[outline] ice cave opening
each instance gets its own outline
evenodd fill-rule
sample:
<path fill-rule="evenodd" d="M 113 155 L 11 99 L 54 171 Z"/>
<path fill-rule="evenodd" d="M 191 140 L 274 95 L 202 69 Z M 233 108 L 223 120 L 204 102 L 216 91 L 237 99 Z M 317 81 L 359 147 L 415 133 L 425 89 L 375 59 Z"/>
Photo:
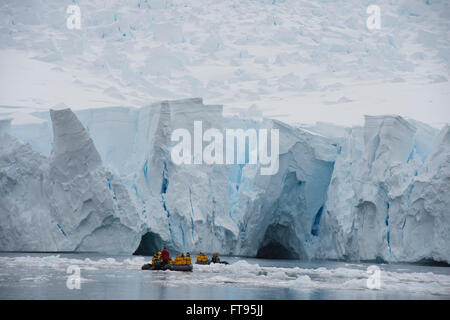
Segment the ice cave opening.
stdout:
<path fill-rule="evenodd" d="M 149 231 L 142 236 L 141 241 L 138 247 L 134 253 L 134 255 L 151 256 L 159 251 L 161 251 L 165 245 L 162 240 L 160 236 L 157 234 Z"/>
<path fill-rule="evenodd" d="M 292 255 L 292 252 L 291 252 L 281 244 L 277 242 L 271 242 L 261 247 L 260 247 L 257 253 L 257 258 L 276 259 L 298 259 L 298 255 Z"/>
<path fill-rule="evenodd" d="M 294 230 L 289 226 L 282 225 L 278 224 L 272 224 L 267 227 L 264 238 L 260 245 L 256 256 L 257 258 L 274 259 L 299 259 L 301 258 L 297 250 L 293 244 L 299 242 L 295 234 Z"/>

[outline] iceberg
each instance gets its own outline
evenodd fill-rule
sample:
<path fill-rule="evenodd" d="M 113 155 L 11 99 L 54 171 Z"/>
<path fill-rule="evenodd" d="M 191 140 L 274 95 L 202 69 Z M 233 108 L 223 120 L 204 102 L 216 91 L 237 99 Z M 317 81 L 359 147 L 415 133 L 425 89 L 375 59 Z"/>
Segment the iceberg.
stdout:
<path fill-rule="evenodd" d="M 121 183 L 120 179 L 104 168 L 99 154 L 96 149 L 92 140 L 73 112 L 69 109 L 50 111 L 53 127 L 54 146 L 51 155 L 47 157 L 32 149 L 30 144 L 21 142 L 3 129 L 7 124 L 2 125 L 0 145 L 0 186 L 1 190 L 0 203 L 1 214 L 0 235 L 0 247 L 2 251 L 84 251 L 107 252 L 130 252 L 139 244 L 139 222 L 136 212 L 126 190 Z"/>
<path fill-rule="evenodd" d="M 149 255 L 164 245 L 174 251 L 204 252 L 273 258 L 414 261 L 428 260 L 450 262 L 449 231 L 450 130 L 448 125 L 440 131 L 420 122 L 393 115 L 379 116 L 366 116 L 364 126 L 344 127 L 324 123 L 295 127 L 279 121 L 265 118 L 225 117 L 221 105 L 205 105 L 201 98 L 157 102 L 142 108 L 123 107 L 79 110 L 74 112 L 68 109 L 32 114 L 43 121 L 39 126 L 39 142 L 33 134 L 36 124 L 17 126 L 4 119 L 0 124 L 0 208 L 0 250 L 80 251 L 123 252 Z M 279 171 L 272 175 L 260 175 L 260 164 L 175 164 L 171 158 L 171 133 L 180 127 L 193 133 L 195 121 L 202 121 L 203 129 L 277 129 L 279 133 Z"/>
<path fill-rule="evenodd" d="M 324 223 L 329 230 L 328 243 L 332 243 L 335 248 L 332 258 L 359 260 L 403 261 L 449 261 L 449 248 L 444 243 L 449 241 L 449 216 L 446 208 L 449 204 L 449 180 L 448 124 L 438 135 L 436 130 L 416 121 L 404 119 L 398 116 L 366 116 L 364 128 L 356 128 L 348 129 L 346 137 L 340 138 L 343 142 L 340 156 L 337 160 L 329 188 Z"/>

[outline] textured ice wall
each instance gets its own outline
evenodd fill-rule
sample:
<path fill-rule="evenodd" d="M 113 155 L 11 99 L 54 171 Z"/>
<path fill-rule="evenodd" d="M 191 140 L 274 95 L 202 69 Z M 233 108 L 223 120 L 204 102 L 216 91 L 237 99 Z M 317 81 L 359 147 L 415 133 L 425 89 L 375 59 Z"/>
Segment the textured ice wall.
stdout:
<path fill-rule="evenodd" d="M 326 138 L 295 129 L 280 122 L 268 120 L 250 120 L 223 117 L 221 106 L 204 105 L 200 98 L 158 103 L 138 110 L 130 109 L 83 111 L 78 113 L 99 147 L 102 158 L 119 172 L 145 225 L 142 248 L 153 249 L 163 244 L 177 250 L 231 253 L 255 256 L 262 247 L 261 255 L 271 255 L 270 247 L 279 245 L 292 251 L 289 256 L 307 258 L 312 256 L 318 245 L 318 228 L 337 150 Z M 202 121 L 204 131 L 209 128 L 225 129 L 276 128 L 280 130 L 280 169 L 275 176 L 259 176 L 259 166 L 246 164 L 226 165 L 174 165 L 170 158 L 170 136 L 173 130 L 180 128 L 188 129 L 193 134 L 193 121 Z M 288 230 L 289 236 L 283 233 L 284 228 Z"/>
<path fill-rule="evenodd" d="M 152 122 L 143 124 L 147 126 L 146 130 L 141 130 L 137 136 L 138 141 L 142 141 L 145 152 L 142 156 L 131 186 L 132 197 L 136 200 L 141 216 L 148 228 L 147 232 L 158 235 L 163 242 L 176 249 L 186 251 L 202 250 L 207 251 L 213 250 L 224 251 L 232 245 L 232 238 L 225 239 L 230 231 L 235 227 L 228 217 L 227 177 L 227 170 L 226 166 L 190 165 L 176 165 L 172 163 L 170 155 L 170 146 L 174 144 L 170 140 L 173 130 L 180 128 L 189 130 L 193 138 L 193 129 L 194 121 L 202 121 L 204 131 L 208 128 L 222 129 L 222 106 L 204 106 L 201 99 L 190 99 L 178 101 L 163 102 L 143 111 L 143 117 L 154 109 L 157 111 Z M 149 136 L 141 136 L 142 132 L 148 132 Z M 150 236 L 150 241 L 156 240 Z"/>
<path fill-rule="evenodd" d="M 238 182 L 230 187 L 240 188 L 234 192 L 238 193 L 236 203 L 232 209 L 233 217 L 240 217 L 240 233 L 235 253 L 252 256 L 271 257 L 275 256 L 307 259 L 315 256 L 315 251 L 319 250 L 319 225 L 327 194 L 327 190 L 333 169 L 334 161 L 337 154 L 337 148 L 326 139 L 291 127 L 276 121 L 270 121 L 271 126 L 278 129 L 280 133 L 280 163 L 278 173 L 272 176 L 261 176 L 255 169 L 248 165 L 244 166 L 237 172 L 239 176 Z"/>
<path fill-rule="evenodd" d="M 333 258 L 370 260 L 381 259 L 387 261 L 418 261 L 423 260 L 450 261 L 450 252 L 447 244 L 450 236 L 449 223 L 450 216 L 448 207 L 450 199 L 449 180 L 449 143 L 448 126 L 442 129 L 438 137 L 436 130 L 415 121 L 409 121 L 397 116 L 368 117 L 364 127 L 349 129 L 347 135 L 343 140 L 341 153 L 335 164 L 335 168 L 329 189 L 324 222 L 335 247 Z"/>
<path fill-rule="evenodd" d="M 99 155 L 112 171 L 120 176 L 140 217 L 141 228 L 136 234 L 143 235 L 142 248 L 149 250 L 164 244 L 176 250 L 232 253 L 250 255 L 256 255 L 260 249 L 263 256 L 271 254 L 270 247 L 280 245 L 292 250 L 289 256 L 307 258 L 315 247 L 303 242 L 317 242 L 318 226 L 326 198 L 326 191 L 332 171 L 337 148 L 324 138 L 271 120 L 248 120 L 237 118 L 223 118 L 221 106 L 204 105 L 200 98 L 157 103 L 141 109 L 127 108 L 110 108 L 76 112 L 86 129 L 82 134 L 91 136 L 95 142 L 97 151 L 91 153 L 92 145 L 87 145 L 81 153 L 69 152 L 74 145 L 51 134 L 42 135 L 62 153 L 51 155 L 59 158 L 51 172 L 56 172 L 52 178 L 59 179 L 64 170 L 57 170 L 59 164 L 63 163 L 70 174 L 72 165 L 81 162 L 85 170 L 100 163 Z M 188 129 L 192 134 L 194 121 L 202 121 L 203 131 L 209 128 L 224 129 L 246 129 L 275 128 L 280 130 L 280 169 L 275 176 L 260 176 L 258 165 L 241 164 L 229 165 L 174 165 L 170 158 L 170 134 L 177 128 Z M 49 148 L 43 143 L 35 144 L 35 139 L 27 139 L 38 150 Z M 49 121 L 48 114 L 35 114 L 40 118 Z M 90 158 L 80 159 L 80 154 L 91 154 Z M 22 135 L 27 140 L 26 134 L 32 129 L 22 131 Z M 288 238 L 282 233 L 283 229 L 288 229 Z"/>
<path fill-rule="evenodd" d="M 105 169 L 93 142 L 82 125 L 70 109 L 50 111 L 53 127 L 54 145 L 51 156 L 47 157 L 33 150 L 30 144 L 25 144 L 8 134 L 3 134 L 0 144 L 0 230 L 0 249 L 7 251 L 82 251 L 127 252 L 134 250 L 140 239 L 136 211 L 119 179 Z"/>
<path fill-rule="evenodd" d="M 205 251 L 264 257 L 325 258 L 358 260 L 415 261 L 426 259 L 450 262 L 450 254 L 447 246 L 449 234 L 449 159 L 450 155 L 448 126 L 440 133 L 425 124 L 395 116 L 367 116 L 364 127 L 345 128 L 321 123 L 307 128 L 295 128 L 274 120 L 262 119 L 224 118 L 221 106 L 204 105 L 200 98 L 156 103 L 144 108 L 112 108 L 77 111 L 81 124 L 72 113 L 52 112 L 54 132 L 39 134 L 55 146 L 49 159 L 5 134 L 2 139 L 2 187 L 5 192 L 1 204 L 10 213 L 17 204 L 17 196 L 25 199 L 16 210 L 22 213 L 32 209 L 38 213 L 31 217 L 41 216 L 42 230 L 57 223 L 67 235 L 66 225 L 75 225 L 74 230 L 83 229 L 80 236 L 74 231 L 74 247 L 58 241 L 70 250 L 105 250 L 112 228 L 103 226 L 115 220 L 124 238 L 122 248 L 128 252 L 150 253 L 164 244 L 177 251 Z M 170 135 L 176 128 L 184 128 L 193 133 L 193 122 L 202 120 L 204 132 L 207 128 L 227 129 L 276 128 L 280 133 L 280 161 L 278 173 L 270 177 L 259 175 L 259 165 L 242 164 L 228 165 L 175 165 L 170 159 Z M 6 241 L 39 245 L 54 249 L 55 245 L 36 230 L 31 231 L 33 237 L 24 239 L 20 219 L 7 214 L 1 225 L 12 237 L 4 237 Z M 12 157 L 21 158 L 24 169 L 14 175 L 7 173 Z M 0 132 L 19 130 L 4 120 Z M 39 201 L 41 179 L 48 201 Z M 110 218 L 99 222 L 94 210 Z M 100 227 L 95 229 L 84 227 L 95 225 L 97 220 Z M 49 148 L 43 142 L 35 148 Z M 106 165 L 113 174 L 103 169 L 102 162 Z M 94 189 L 82 191 L 86 184 Z M 21 134 L 32 143 L 34 138 Z M 78 212 L 73 217 L 65 212 Z M 118 205 L 116 197 L 124 202 Z M 107 249 L 115 250 L 112 244 Z"/>

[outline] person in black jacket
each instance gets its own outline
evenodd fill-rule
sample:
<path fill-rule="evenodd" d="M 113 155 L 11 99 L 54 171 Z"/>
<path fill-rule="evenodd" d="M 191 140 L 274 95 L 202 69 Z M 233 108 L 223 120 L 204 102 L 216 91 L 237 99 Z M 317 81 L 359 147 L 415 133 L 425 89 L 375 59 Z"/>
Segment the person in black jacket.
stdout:
<path fill-rule="evenodd" d="M 218 255 L 218 253 L 214 253 L 211 259 L 211 262 L 216 263 L 220 263 L 219 253 Z"/>

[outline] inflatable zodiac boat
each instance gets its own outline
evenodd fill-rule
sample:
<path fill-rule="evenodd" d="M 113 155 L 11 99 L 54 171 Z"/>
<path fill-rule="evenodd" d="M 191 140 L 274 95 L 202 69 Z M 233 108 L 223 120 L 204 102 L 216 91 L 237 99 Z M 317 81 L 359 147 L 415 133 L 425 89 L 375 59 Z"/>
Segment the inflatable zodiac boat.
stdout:
<path fill-rule="evenodd" d="M 203 265 L 208 265 L 217 263 L 218 264 L 230 264 L 226 261 L 214 262 L 210 260 L 206 260 L 208 261 L 197 261 L 196 264 Z"/>
<path fill-rule="evenodd" d="M 194 269 L 193 268 L 192 264 L 184 265 L 163 264 L 144 264 L 141 269 L 144 270 L 162 270 L 181 271 L 190 272 Z"/>

